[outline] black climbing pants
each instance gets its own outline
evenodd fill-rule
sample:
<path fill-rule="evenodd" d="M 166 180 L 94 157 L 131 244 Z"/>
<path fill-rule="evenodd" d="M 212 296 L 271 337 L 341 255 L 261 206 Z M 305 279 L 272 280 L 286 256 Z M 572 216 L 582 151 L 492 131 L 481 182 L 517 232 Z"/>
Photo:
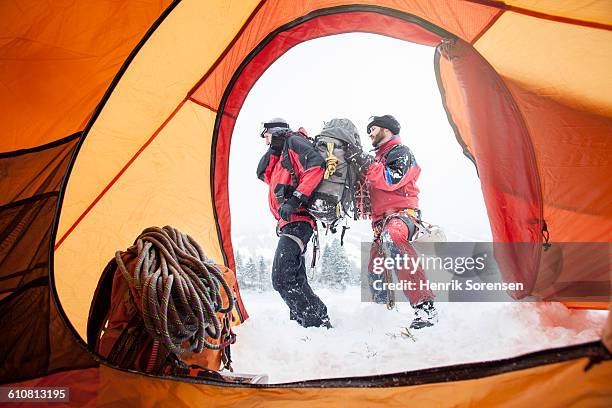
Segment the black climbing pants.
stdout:
<path fill-rule="evenodd" d="M 280 237 L 273 262 L 272 281 L 274 289 L 278 291 L 290 310 L 290 318 L 305 327 L 322 326 L 328 319 L 326 306 L 313 291 L 307 280 L 304 252 L 313 232 L 312 228 L 309 223 L 300 221 L 287 224 L 280 231 Z M 302 242 L 303 248 L 297 243 L 295 237 Z"/>

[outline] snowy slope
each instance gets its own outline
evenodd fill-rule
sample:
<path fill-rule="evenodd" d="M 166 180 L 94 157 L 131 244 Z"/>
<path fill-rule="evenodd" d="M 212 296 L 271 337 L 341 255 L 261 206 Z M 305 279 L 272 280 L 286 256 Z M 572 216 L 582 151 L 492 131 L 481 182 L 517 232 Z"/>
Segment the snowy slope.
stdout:
<path fill-rule="evenodd" d="M 384 305 L 360 302 L 360 292 L 356 286 L 340 293 L 319 289 L 318 294 L 327 305 L 334 328 L 330 330 L 318 328 L 303 328 L 288 318 L 288 309 L 276 292 L 244 292 L 243 296 L 251 318 L 236 328 L 237 342 L 232 349 L 235 371 L 241 373 L 268 373 L 270 384 L 312 379 L 392 373 L 446 365 L 506 358 L 543 349 L 587 342 L 600 338 L 599 331 L 605 320 L 607 312 L 569 310 L 559 303 L 540 304 L 526 303 L 438 303 L 440 321 L 436 326 L 413 332 L 416 342 L 398 335 L 402 326 L 407 326 L 412 318 L 409 304 L 400 304 L 397 310 L 388 311 Z"/>

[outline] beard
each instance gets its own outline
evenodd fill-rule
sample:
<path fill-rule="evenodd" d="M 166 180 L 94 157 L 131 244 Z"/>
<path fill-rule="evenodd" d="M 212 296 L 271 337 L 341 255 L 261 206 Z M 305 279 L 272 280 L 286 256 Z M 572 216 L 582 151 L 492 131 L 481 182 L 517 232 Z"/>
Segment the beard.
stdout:
<path fill-rule="evenodd" d="M 382 129 L 380 128 L 379 128 L 374 135 L 374 137 L 372 140 L 372 145 L 373 147 L 377 147 L 380 142 L 384 139 L 385 135 Z"/>

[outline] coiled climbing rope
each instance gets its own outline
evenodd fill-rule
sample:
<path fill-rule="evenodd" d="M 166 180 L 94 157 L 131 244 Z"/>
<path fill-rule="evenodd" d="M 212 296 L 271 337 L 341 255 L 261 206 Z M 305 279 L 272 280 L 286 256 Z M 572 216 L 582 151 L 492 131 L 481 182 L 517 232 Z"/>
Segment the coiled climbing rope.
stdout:
<path fill-rule="evenodd" d="M 324 175 L 324 179 L 327 179 L 333 175 L 336 170 L 338 162 L 337 157 L 333 153 L 334 147 L 334 143 L 327 143 L 327 157 L 325 158 L 326 166 L 326 170 Z"/>
<path fill-rule="evenodd" d="M 155 339 L 167 347 L 169 351 L 179 356 L 189 352 L 200 353 L 204 347 L 211 349 L 220 349 L 221 345 L 208 342 L 207 335 L 213 339 L 221 339 L 223 325 L 216 313 L 230 313 L 234 305 L 231 289 L 212 260 L 208 259 L 199 245 L 189 236 L 170 226 L 162 228 L 154 227 L 145 229 L 128 250 L 137 256 L 135 267 L 130 271 L 123 262 L 120 250 L 114 255 L 123 276 L 135 290 L 138 299 L 141 303 L 145 327 Z M 228 304 L 224 307 L 221 290 L 225 292 Z"/>

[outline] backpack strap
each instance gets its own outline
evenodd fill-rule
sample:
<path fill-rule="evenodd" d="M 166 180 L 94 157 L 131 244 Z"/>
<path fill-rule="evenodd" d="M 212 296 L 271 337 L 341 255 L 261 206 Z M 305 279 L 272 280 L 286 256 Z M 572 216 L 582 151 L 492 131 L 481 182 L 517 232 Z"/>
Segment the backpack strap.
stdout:
<path fill-rule="evenodd" d="M 91 348 L 97 349 L 100 334 L 102 327 L 110 309 L 111 298 L 113 282 L 117 265 L 114 257 L 107 265 L 103 271 L 101 277 L 98 282 L 90 308 L 87 327 L 87 341 Z"/>
<path fill-rule="evenodd" d="M 294 136 L 293 132 L 287 139 L 283 148 L 281 155 L 281 163 L 284 168 L 289 171 L 292 181 L 292 187 L 295 189 L 299 185 L 297 177 L 289 156 L 288 147 L 288 142 L 289 138 Z"/>

